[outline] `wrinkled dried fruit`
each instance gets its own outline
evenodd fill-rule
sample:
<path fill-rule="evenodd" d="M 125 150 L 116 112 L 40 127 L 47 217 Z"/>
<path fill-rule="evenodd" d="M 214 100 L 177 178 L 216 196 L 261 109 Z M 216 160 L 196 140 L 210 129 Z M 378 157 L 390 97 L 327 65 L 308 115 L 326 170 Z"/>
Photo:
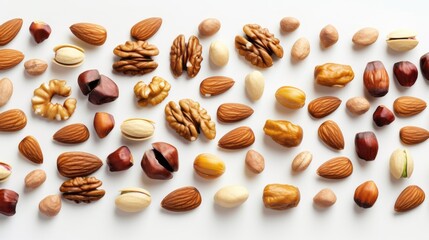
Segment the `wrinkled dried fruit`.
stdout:
<path fill-rule="evenodd" d="M 263 193 L 263 201 L 266 208 L 277 210 L 284 210 L 289 209 L 295 207 L 299 204 L 300 200 L 300 192 L 298 188 L 292 185 L 282 184 L 269 184 L 265 186 Z"/>
<path fill-rule="evenodd" d="M 314 72 L 314 76 L 317 83 L 324 86 L 333 87 L 343 87 L 354 79 L 354 73 L 351 67 L 352 66 L 333 63 L 324 63 L 326 64 L 316 66 Z"/>
<path fill-rule="evenodd" d="M 271 137 L 274 141 L 283 146 L 288 147 L 295 147 L 299 145 L 302 141 L 303 135 L 303 131 L 301 127 L 292 123 L 288 121 L 282 120 L 267 120 L 265 124 L 263 129 L 265 134 Z"/>

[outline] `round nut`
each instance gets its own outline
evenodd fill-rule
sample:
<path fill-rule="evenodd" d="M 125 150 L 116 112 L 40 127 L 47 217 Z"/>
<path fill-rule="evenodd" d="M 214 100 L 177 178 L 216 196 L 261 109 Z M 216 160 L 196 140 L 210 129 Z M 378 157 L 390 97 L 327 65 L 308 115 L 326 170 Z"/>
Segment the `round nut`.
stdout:
<path fill-rule="evenodd" d="M 370 103 L 369 102 L 366 98 L 362 97 L 352 97 L 354 98 L 350 98 L 346 103 L 346 107 L 348 111 L 354 114 L 359 115 L 363 114 L 368 111 L 370 107 Z"/>
<path fill-rule="evenodd" d="M 44 170 L 40 169 L 38 169 L 31 171 L 25 178 L 25 185 L 28 189 L 29 188 L 33 189 L 38 187 L 46 181 L 46 174 Z"/>
<path fill-rule="evenodd" d="M 227 47 L 226 44 L 221 41 L 213 41 L 210 46 L 209 53 L 210 59 L 213 64 L 219 67 L 225 66 L 228 63 L 229 59 L 229 52 Z"/>
<path fill-rule="evenodd" d="M 154 122 L 150 120 L 142 118 L 131 118 L 126 120 L 121 124 L 120 128 L 123 136 L 129 140 L 138 141 L 146 140 L 152 137 L 154 133 L 155 128 L 154 126 Z"/>
<path fill-rule="evenodd" d="M 178 153 L 177 149 L 173 145 L 163 142 L 156 142 L 152 144 L 153 149 L 148 150 L 145 152 L 141 162 L 141 166 L 143 170 L 149 178 L 163 180 L 171 179 L 173 176 L 172 172 L 178 171 L 179 166 Z"/>
<path fill-rule="evenodd" d="M 248 97 L 253 101 L 259 100 L 262 96 L 264 89 L 265 83 L 265 79 L 261 72 L 257 71 L 252 72 L 246 76 L 245 81 L 245 87 L 247 94 Z"/>
<path fill-rule="evenodd" d="M 3 78 L 1 79 L 0 80 L 0 107 L 4 106 L 10 99 L 13 93 L 13 84 L 11 80 L 7 78 Z"/>
<path fill-rule="evenodd" d="M 363 183 L 356 188 L 354 195 L 354 200 L 356 204 L 360 207 L 365 208 L 371 208 L 375 203 L 378 197 L 378 189 L 375 183 L 375 182 L 370 180 Z"/>
<path fill-rule="evenodd" d="M 378 39 L 379 33 L 377 29 L 369 27 L 367 27 L 361 29 L 354 34 L 352 40 L 354 44 L 363 46 L 367 46 L 373 44 Z"/>
<path fill-rule="evenodd" d="M 39 211 L 43 214 L 50 217 L 56 216 L 60 211 L 62 206 L 62 203 L 60 195 L 49 195 L 40 201 L 39 206 Z"/>
<path fill-rule="evenodd" d="M 293 60 L 299 61 L 304 60 L 310 53 L 310 45 L 309 41 L 305 38 L 302 37 L 297 40 L 292 47 L 291 52 L 291 56 Z"/>
<path fill-rule="evenodd" d="M 85 57 L 84 53 L 84 49 L 81 48 L 77 46 L 68 44 L 63 44 L 65 45 L 60 45 L 55 47 L 54 49 L 55 55 L 53 62 L 61 66 L 66 67 L 76 67 L 80 66 L 83 62 Z"/>
<path fill-rule="evenodd" d="M 249 150 L 246 155 L 245 159 L 245 163 L 249 170 L 250 170 L 254 173 L 257 174 L 261 173 L 264 169 L 265 167 L 265 163 L 264 158 L 261 154 L 254 150 Z"/>
<path fill-rule="evenodd" d="M 48 65 L 45 61 L 38 59 L 31 59 L 27 61 L 24 64 L 25 71 L 30 75 L 35 76 L 40 75 L 45 72 L 48 66 Z"/>
<path fill-rule="evenodd" d="M 193 166 L 196 173 L 203 178 L 208 179 L 212 179 L 220 177 L 225 171 L 225 165 L 224 161 L 215 155 L 207 153 L 202 153 L 204 154 L 200 154 L 195 158 Z"/>
<path fill-rule="evenodd" d="M 221 24 L 219 20 L 215 18 L 209 18 L 204 20 L 199 24 L 199 25 L 198 29 L 201 36 L 211 36 L 218 32 L 221 26 Z"/>
<path fill-rule="evenodd" d="M 333 205 L 334 205 L 337 199 L 335 194 L 331 189 L 327 188 L 320 190 L 315 196 L 314 195 L 313 201 L 315 204 L 321 207 L 329 207 Z"/>
<path fill-rule="evenodd" d="M 284 32 L 292 32 L 296 30 L 300 25 L 300 24 L 299 20 L 293 17 L 285 17 L 281 19 L 280 24 L 280 29 Z"/>
<path fill-rule="evenodd" d="M 123 211 L 132 213 L 141 211 L 149 206 L 151 202 L 151 197 L 150 193 L 146 190 L 141 188 L 124 188 L 126 189 L 122 189 L 120 195 L 116 197 L 115 202 L 115 204 L 117 208 Z"/>
<path fill-rule="evenodd" d="M 327 48 L 333 45 L 338 41 L 339 37 L 337 29 L 332 25 L 329 24 L 322 29 L 319 36 L 320 40 L 320 43 L 323 48 Z"/>
<path fill-rule="evenodd" d="M 296 155 L 292 162 L 291 167 L 294 172 L 301 172 L 307 169 L 310 164 L 312 160 L 312 153 L 308 151 L 303 151 Z"/>
<path fill-rule="evenodd" d="M 225 208 L 233 208 L 238 206 L 244 203 L 248 198 L 249 194 L 248 190 L 244 187 L 239 185 L 231 185 L 222 188 L 218 190 L 214 196 L 214 202 L 218 205 Z"/>
<path fill-rule="evenodd" d="M 283 86 L 278 89 L 275 94 L 276 100 L 283 106 L 287 108 L 293 109 L 297 109 L 302 108 L 305 104 L 306 97 L 305 93 L 301 90 L 297 88 L 290 86 Z"/>

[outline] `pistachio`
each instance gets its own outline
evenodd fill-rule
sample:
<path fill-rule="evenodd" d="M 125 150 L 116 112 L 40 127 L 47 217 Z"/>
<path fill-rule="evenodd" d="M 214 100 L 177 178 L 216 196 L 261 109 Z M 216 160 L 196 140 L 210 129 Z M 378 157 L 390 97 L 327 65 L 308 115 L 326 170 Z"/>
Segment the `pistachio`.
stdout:
<path fill-rule="evenodd" d="M 220 177 L 225 171 L 225 164 L 223 160 L 217 156 L 212 154 L 206 153 L 202 153 L 204 154 L 199 154 L 195 159 L 193 165 L 196 173 L 203 178 L 208 179 L 212 179 Z"/>
<path fill-rule="evenodd" d="M 126 120 L 122 123 L 120 128 L 121 128 L 122 135 L 126 138 L 130 140 L 136 141 L 140 141 L 148 139 L 152 137 L 154 133 L 155 128 L 154 126 L 154 122 L 150 120 L 142 118 L 131 118 Z"/>
<path fill-rule="evenodd" d="M 414 167 L 414 163 L 413 159 L 409 153 L 410 152 L 406 149 L 397 149 L 391 154 L 390 159 L 390 172 L 394 178 L 398 179 L 401 178 L 407 178 L 411 177 Z"/>
<path fill-rule="evenodd" d="M 229 59 L 229 53 L 228 48 L 224 42 L 220 41 L 213 41 L 210 46 L 209 52 L 210 60 L 213 64 L 219 67 L 225 66 L 228 63 Z"/>
<path fill-rule="evenodd" d="M 386 40 L 388 47 L 395 51 L 401 52 L 408 51 L 414 48 L 418 45 L 419 41 L 415 38 L 417 34 L 413 31 L 406 29 L 399 29 L 392 32 L 387 36 L 387 40 Z"/>
<path fill-rule="evenodd" d="M 53 60 L 53 62 L 61 66 L 66 67 L 77 67 L 81 65 L 83 63 L 85 55 L 84 54 L 84 49 L 81 48 L 77 46 L 68 44 L 63 44 L 65 45 L 59 45 L 54 48 L 55 56 Z"/>
<path fill-rule="evenodd" d="M 127 212 L 137 212 L 141 211 L 150 205 L 151 201 L 151 197 L 150 193 L 146 190 L 141 188 L 126 188 L 121 190 L 120 195 L 116 197 L 115 202 L 116 207 L 121 210 Z"/>
<path fill-rule="evenodd" d="M 0 162 L 0 183 L 3 182 L 5 182 L 10 176 L 12 171 L 12 167 L 10 165 L 3 162 Z"/>
<path fill-rule="evenodd" d="M 283 106 L 290 109 L 297 109 L 302 108 L 305 104 L 306 97 L 305 93 L 301 90 L 295 87 L 289 86 L 283 86 L 278 89 L 275 94 L 276 100 Z"/>
<path fill-rule="evenodd" d="M 261 72 L 257 71 L 252 72 L 246 76 L 245 81 L 245 86 L 247 94 L 248 97 L 253 101 L 259 100 L 261 97 L 264 91 L 265 81 L 265 79 Z"/>
<path fill-rule="evenodd" d="M 217 191 L 214 197 L 214 202 L 218 205 L 225 208 L 233 208 L 238 206 L 244 203 L 248 198 L 249 194 L 248 190 L 244 187 L 239 185 L 232 185 L 224 187 Z"/>
<path fill-rule="evenodd" d="M 312 160 L 312 153 L 308 151 L 303 151 L 296 155 L 292 162 L 291 166 L 293 171 L 296 172 L 300 172 L 304 171 L 308 167 Z"/>

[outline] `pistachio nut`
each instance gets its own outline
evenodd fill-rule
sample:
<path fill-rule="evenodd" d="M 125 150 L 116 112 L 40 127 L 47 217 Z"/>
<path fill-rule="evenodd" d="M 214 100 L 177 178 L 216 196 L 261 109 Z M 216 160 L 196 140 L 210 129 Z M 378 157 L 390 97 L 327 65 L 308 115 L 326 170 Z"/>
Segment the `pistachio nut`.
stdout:
<path fill-rule="evenodd" d="M 395 51 L 401 52 L 408 51 L 414 48 L 418 45 L 419 41 L 416 38 L 417 33 L 413 31 L 406 29 L 399 29 L 392 32 L 388 35 L 386 40 L 388 47 Z"/>
<path fill-rule="evenodd" d="M 83 62 L 85 57 L 84 53 L 84 49 L 81 48 L 77 46 L 69 44 L 65 44 L 63 45 L 59 45 L 54 48 L 55 55 L 53 61 L 55 63 L 61 66 L 66 67 L 76 67 L 80 66 Z"/>
<path fill-rule="evenodd" d="M 195 172 L 200 176 L 203 178 L 208 179 L 212 179 L 220 177 L 225 171 L 225 164 L 223 160 L 217 156 L 213 154 L 205 153 L 201 154 L 199 154 L 195 159 L 193 164 Z"/>
<path fill-rule="evenodd" d="M 391 154 L 390 161 L 390 171 L 393 177 L 397 179 L 403 178 L 407 178 L 411 177 L 414 167 L 414 162 L 412 158 L 407 149 L 397 149 Z"/>
<path fill-rule="evenodd" d="M 4 182 L 10 177 L 12 168 L 10 165 L 2 162 L 0 162 L 0 183 L 3 182 Z"/>
<path fill-rule="evenodd" d="M 151 197 L 150 193 L 146 190 L 141 188 L 125 188 L 120 191 L 120 195 L 116 197 L 115 202 L 116 207 L 121 210 L 126 212 L 130 212 L 132 213 L 141 211 L 150 205 L 151 201 Z"/>
<path fill-rule="evenodd" d="M 290 109 L 297 109 L 302 108 L 305 104 L 306 97 L 305 93 L 301 90 L 295 87 L 289 86 L 282 86 L 276 91 L 275 95 L 277 102 L 281 104 L 283 106 Z"/>
<path fill-rule="evenodd" d="M 245 202 L 248 198 L 249 194 L 248 190 L 243 186 L 237 185 L 229 185 L 231 186 L 226 186 L 217 191 L 215 195 L 214 196 L 214 202 L 218 205 L 225 208 L 233 208 L 238 206 Z"/>
<path fill-rule="evenodd" d="M 122 123 L 120 128 L 123 136 L 128 139 L 131 140 L 136 141 L 140 141 L 148 139 L 152 137 L 154 133 L 155 128 L 154 126 L 154 122 L 150 120 L 142 118 L 131 118 L 126 120 Z"/>

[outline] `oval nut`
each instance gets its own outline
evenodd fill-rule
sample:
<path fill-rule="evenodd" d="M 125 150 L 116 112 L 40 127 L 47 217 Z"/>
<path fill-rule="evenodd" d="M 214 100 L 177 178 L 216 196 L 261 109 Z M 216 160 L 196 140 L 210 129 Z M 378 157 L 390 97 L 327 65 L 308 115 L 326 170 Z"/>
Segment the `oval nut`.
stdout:
<path fill-rule="evenodd" d="M 199 154 L 195 159 L 193 165 L 196 173 L 200 176 L 206 179 L 213 179 L 221 176 L 225 171 L 225 165 L 223 160 L 215 155 L 207 153 L 202 153 L 204 154 Z"/>
<path fill-rule="evenodd" d="M 131 118 L 126 120 L 122 123 L 120 128 L 123 136 L 128 139 L 131 140 L 136 141 L 140 141 L 148 139 L 152 137 L 154 133 L 155 128 L 154 126 L 154 122 L 150 120 L 142 118 Z"/>
<path fill-rule="evenodd" d="M 392 32 L 387 36 L 387 40 L 386 40 L 388 47 L 395 51 L 401 52 L 408 51 L 414 48 L 418 45 L 419 41 L 416 38 L 416 32 L 406 29 L 399 29 Z"/>
<path fill-rule="evenodd" d="M 84 49 L 81 48 L 77 46 L 68 44 L 63 44 L 65 45 L 60 45 L 55 47 L 54 49 L 55 55 L 53 62 L 61 66 L 68 67 L 75 67 L 80 66 L 83 62 L 85 57 L 84 53 Z"/>
<path fill-rule="evenodd" d="M 290 109 L 297 109 L 302 108 L 305 104 L 306 97 L 305 93 L 301 90 L 297 88 L 290 86 L 283 86 L 278 89 L 275 94 L 276 100 L 283 106 Z"/>
<path fill-rule="evenodd" d="M 393 177 L 397 179 L 404 178 L 408 178 L 412 175 L 414 167 L 414 163 L 413 159 L 409 153 L 410 152 L 406 149 L 397 149 L 391 154 L 390 161 L 390 171 Z"/>
<path fill-rule="evenodd" d="M 3 162 L 0 162 L 0 183 L 3 182 L 5 182 L 10 176 L 12 171 L 12 167 L 8 164 Z"/>
<path fill-rule="evenodd" d="M 218 205 L 225 208 L 233 208 L 238 206 L 245 202 L 248 198 L 249 194 L 248 190 L 243 186 L 237 185 L 229 185 L 231 186 L 226 186 L 218 190 L 214 196 L 214 202 Z"/>
<path fill-rule="evenodd" d="M 141 211 L 149 206 L 151 202 L 151 197 L 150 193 L 146 190 L 141 188 L 124 188 L 126 189 L 122 189 L 120 195 L 116 197 L 115 202 L 116 207 L 121 210 L 123 211 L 132 213 Z"/>

